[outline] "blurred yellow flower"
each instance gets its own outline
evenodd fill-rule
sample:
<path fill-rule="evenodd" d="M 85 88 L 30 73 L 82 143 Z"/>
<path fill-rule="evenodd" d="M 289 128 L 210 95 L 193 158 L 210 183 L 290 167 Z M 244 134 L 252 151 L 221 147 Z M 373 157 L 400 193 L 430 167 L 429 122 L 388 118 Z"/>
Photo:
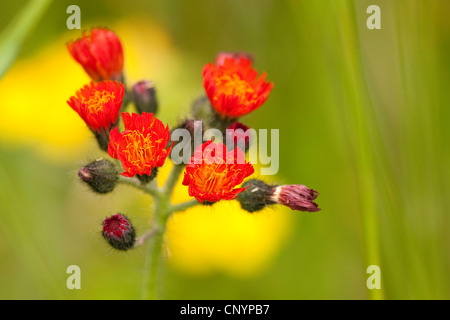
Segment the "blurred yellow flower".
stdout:
<path fill-rule="evenodd" d="M 241 208 L 237 200 L 230 201 L 220 201 L 212 206 L 200 205 L 179 213 L 175 213 L 168 221 L 166 239 L 168 247 L 169 261 L 173 267 L 198 275 L 209 274 L 218 271 L 240 277 L 255 276 L 264 271 L 268 264 L 283 245 L 290 235 L 292 219 L 292 212 L 283 207 L 267 208 L 259 212 L 251 214 Z M 186 187 L 181 184 L 183 174 L 178 181 L 172 199 L 173 204 L 190 200 Z M 158 174 L 158 180 L 161 186 L 172 166 L 169 160 Z M 259 170 L 257 165 L 254 170 Z"/>
<path fill-rule="evenodd" d="M 68 52 L 64 43 L 79 36 L 72 30 L 32 57 L 17 61 L 0 83 L 0 113 L 0 139 L 3 144 L 19 145 L 34 149 L 51 161 L 73 161 L 96 151 L 97 145 L 86 125 L 65 102 L 78 89 L 90 81 L 80 65 L 74 61 Z M 250 214 L 241 209 L 238 201 L 223 201 L 212 206 L 198 206 L 174 215 L 169 221 L 166 236 L 170 263 L 174 268 L 198 275 L 220 271 L 237 276 L 255 275 L 264 269 L 279 250 L 289 234 L 291 213 L 284 208 L 268 209 L 256 214 Z M 186 103 L 186 96 L 194 98 L 201 85 L 201 70 L 193 69 L 194 77 L 198 72 L 198 86 L 178 75 L 195 64 L 183 62 L 181 70 L 181 56 L 171 42 L 167 32 L 142 18 L 132 18 L 108 27 L 117 33 L 123 43 L 125 54 L 125 74 L 130 84 L 148 77 L 157 84 L 159 96 L 163 102 L 159 116 L 165 122 L 178 120 L 178 114 Z M 172 199 L 175 203 L 190 200 L 186 187 L 181 186 L 181 177 Z M 158 180 L 163 181 L 171 166 L 168 160 L 160 172 Z M 173 88 L 177 88 L 177 94 L 173 95 Z"/>
<path fill-rule="evenodd" d="M 170 262 L 176 268 L 189 271 L 196 274 L 207 274 L 218 271 L 240 277 L 256 276 L 265 270 L 269 263 L 285 242 L 289 229 L 289 211 L 268 209 L 254 214 L 250 214 L 242 209 L 238 201 L 232 201 L 220 201 L 212 207 L 204 206 L 190 209 L 182 213 L 176 213 L 168 223 L 167 238 L 169 248 Z"/>

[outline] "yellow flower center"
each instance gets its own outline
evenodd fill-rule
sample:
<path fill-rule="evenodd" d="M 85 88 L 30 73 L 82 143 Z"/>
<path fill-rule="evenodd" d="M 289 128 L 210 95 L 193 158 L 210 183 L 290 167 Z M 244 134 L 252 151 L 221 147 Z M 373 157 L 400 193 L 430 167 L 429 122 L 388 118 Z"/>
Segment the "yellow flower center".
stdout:
<path fill-rule="evenodd" d="M 128 160 L 134 165 L 143 168 L 146 164 L 150 164 L 153 159 L 153 155 L 152 148 L 155 146 L 151 139 L 151 135 L 147 134 L 145 137 L 142 132 L 136 131 L 132 131 L 127 134 L 128 142 L 126 149 L 124 153 L 128 154 Z"/>
<path fill-rule="evenodd" d="M 206 193 L 217 193 L 229 186 L 230 178 L 229 172 L 226 166 L 216 165 L 210 165 L 206 166 L 203 166 L 194 172 L 194 179 L 197 185 L 200 189 Z"/>
<path fill-rule="evenodd" d="M 255 90 L 247 81 L 241 79 L 235 72 L 231 74 L 224 74 L 219 76 L 215 78 L 216 85 L 219 90 L 219 94 L 231 95 L 240 96 L 241 101 L 249 94 L 254 94 Z"/>
<path fill-rule="evenodd" d="M 110 92 L 105 90 L 101 91 L 94 90 L 94 94 L 90 96 L 88 100 L 87 100 L 83 97 L 82 102 L 86 104 L 90 113 L 97 113 L 101 110 L 103 109 L 104 105 L 108 103 L 110 101 L 115 99 L 115 96 L 114 92 Z"/>

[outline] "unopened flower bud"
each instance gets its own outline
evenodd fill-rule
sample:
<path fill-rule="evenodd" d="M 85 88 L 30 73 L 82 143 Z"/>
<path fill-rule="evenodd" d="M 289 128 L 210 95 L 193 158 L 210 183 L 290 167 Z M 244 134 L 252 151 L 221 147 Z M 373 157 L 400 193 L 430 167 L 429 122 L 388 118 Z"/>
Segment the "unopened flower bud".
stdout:
<path fill-rule="evenodd" d="M 103 194 L 111 192 L 114 188 L 118 179 L 118 173 L 113 163 L 105 159 L 100 158 L 93 162 L 83 167 L 79 170 L 78 175 L 81 179 L 89 185 L 93 191 L 98 193 Z"/>
<path fill-rule="evenodd" d="M 240 193 L 237 198 L 240 203 L 242 208 L 250 213 L 264 209 L 267 205 L 278 204 L 285 205 L 293 210 L 313 212 L 319 211 L 318 205 L 312 201 L 317 198 L 318 192 L 303 185 L 283 185 L 279 186 L 275 185 L 269 185 L 260 180 L 254 179 L 250 179 L 241 186 L 247 188 L 244 192 Z"/>
<path fill-rule="evenodd" d="M 226 59 L 233 59 L 238 60 L 242 58 L 242 59 L 246 59 L 254 63 L 254 55 L 250 53 L 246 52 L 219 52 L 216 58 L 216 65 L 220 66 L 224 65 Z"/>
<path fill-rule="evenodd" d="M 226 131 L 226 142 L 228 150 L 233 150 L 237 145 L 241 150 L 245 152 L 249 150 L 250 142 L 250 134 L 249 127 L 239 122 L 234 122 Z"/>
<path fill-rule="evenodd" d="M 195 144 L 201 144 L 204 131 L 203 128 L 203 121 L 199 120 L 190 119 L 186 119 L 171 131 L 171 140 L 169 140 L 168 145 L 171 145 L 173 142 L 173 147 L 172 151 L 170 155 L 175 164 L 187 163 L 193 154 L 194 150 L 198 145 Z M 195 141 L 199 138 L 200 137 L 199 141 Z"/>
<path fill-rule="evenodd" d="M 158 108 L 158 104 L 155 87 L 153 81 L 144 80 L 139 82 L 138 82 L 133 86 L 132 90 L 132 94 L 135 105 L 137 110 L 140 114 L 143 112 L 156 114 Z"/>
<path fill-rule="evenodd" d="M 206 120 L 211 118 L 213 114 L 213 110 L 209 100 L 207 96 L 206 95 L 198 98 L 192 103 L 191 108 L 191 114 L 193 118 L 198 119 L 202 119 Z"/>
<path fill-rule="evenodd" d="M 240 203 L 241 207 L 245 210 L 251 213 L 264 209 L 268 205 L 277 203 L 271 199 L 273 192 L 273 187 L 267 184 L 260 180 L 255 179 L 251 179 L 242 184 L 242 187 L 247 189 L 239 194 L 237 198 Z"/>
<path fill-rule="evenodd" d="M 184 121 L 179 127 L 188 130 L 192 137 L 194 135 L 194 131 L 196 130 L 195 120 L 191 119 L 188 119 Z"/>
<path fill-rule="evenodd" d="M 102 234 L 106 241 L 114 248 L 120 250 L 127 250 L 133 247 L 136 239 L 135 231 L 131 223 L 128 218 L 121 214 L 118 213 L 106 219 L 102 222 L 103 227 Z"/>
<path fill-rule="evenodd" d="M 284 185 L 275 187 L 271 199 L 276 202 L 283 205 L 287 206 L 293 210 L 305 211 L 312 212 L 316 212 L 320 210 L 317 204 L 313 202 L 317 197 L 319 193 L 318 192 L 303 185 Z"/>

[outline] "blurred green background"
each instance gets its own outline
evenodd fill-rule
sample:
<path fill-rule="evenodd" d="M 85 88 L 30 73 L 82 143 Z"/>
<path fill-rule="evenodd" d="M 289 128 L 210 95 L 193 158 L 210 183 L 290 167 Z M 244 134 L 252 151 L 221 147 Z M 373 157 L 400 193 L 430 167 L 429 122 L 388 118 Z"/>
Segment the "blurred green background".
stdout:
<path fill-rule="evenodd" d="M 160 97 L 168 103 L 160 118 L 172 125 L 179 110 L 187 110 L 190 102 L 202 91 L 201 68 L 221 51 L 247 51 L 256 55 L 255 66 L 258 71 L 265 71 L 275 87 L 264 106 L 242 119 L 247 125 L 257 128 L 280 129 L 280 168 L 277 181 L 287 184 L 304 184 L 319 191 L 318 203 L 322 210 L 317 214 L 289 211 L 291 229 L 288 241 L 281 245 L 264 270 L 253 276 L 239 277 L 223 272 L 193 274 L 168 267 L 165 273 L 164 299 L 450 299 L 449 168 L 450 71 L 450 2 L 443 0 L 321 0 L 137 1 L 64 1 L 52 1 L 26 36 L 16 61 L 0 83 L 0 95 L 14 94 L 8 105 L 0 105 L 3 115 L 0 139 L 0 299 L 139 299 L 144 252 L 137 250 L 125 254 L 110 251 L 99 235 L 102 218 L 120 208 L 143 213 L 134 218 L 144 231 L 148 218 L 141 202 L 136 201 L 133 190 L 122 188 L 120 199 L 93 195 L 77 180 L 76 173 L 80 165 L 99 154 L 91 140 L 71 159 L 60 160 L 63 150 L 44 157 L 36 148 L 43 128 L 55 136 L 70 136 L 71 132 L 52 131 L 52 120 L 57 127 L 58 118 L 50 115 L 45 103 L 57 90 L 57 79 L 50 79 L 45 71 L 23 71 L 14 78 L 22 80 L 8 86 L 8 77 L 22 61 L 30 61 L 51 46 L 64 48 L 64 42 L 80 36 L 81 31 L 66 29 L 67 7 L 76 3 L 81 9 L 82 29 L 98 26 L 133 25 L 136 16 L 161 29 L 170 41 L 170 52 L 176 56 L 177 72 L 157 73 L 161 84 Z M 20 0 L 1 3 L 0 28 L 3 40 L 12 31 L 6 27 L 28 2 Z M 71 264 L 80 265 L 82 272 L 82 290 L 68 290 L 66 286 L 66 267 Z M 380 265 L 382 289 L 375 292 L 366 289 L 366 268 L 373 264 Z M 368 30 L 366 8 L 373 3 L 381 7 L 381 30 Z M 21 118 L 33 113 L 33 130 L 13 132 L 5 124 L 20 126 Z M 40 93 L 32 97 L 41 108 L 23 100 L 29 95 L 23 82 L 40 84 Z M 149 56 L 158 55 L 159 45 L 154 47 L 150 40 L 145 46 Z M 58 105 L 74 118 L 65 101 L 61 100 Z M 18 109 L 22 117 L 9 118 Z M 68 72 L 60 65 L 60 74 Z"/>

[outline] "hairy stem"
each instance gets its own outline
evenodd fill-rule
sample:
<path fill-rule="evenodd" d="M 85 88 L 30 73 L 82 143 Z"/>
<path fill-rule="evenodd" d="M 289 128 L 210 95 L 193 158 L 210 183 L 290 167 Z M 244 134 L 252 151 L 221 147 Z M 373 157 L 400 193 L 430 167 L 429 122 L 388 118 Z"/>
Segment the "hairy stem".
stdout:
<path fill-rule="evenodd" d="M 160 197 L 155 204 L 155 213 L 153 219 L 153 230 L 156 230 L 154 234 L 150 239 L 147 247 L 146 254 L 142 293 L 142 298 L 146 300 L 155 300 L 160 298 L 160 281 L 163 253 L 163 240 L 166 223 L 168 215 L 167 207 L 168 203 L 164 197 Z"/>
<path fill-rule="evenodd" d="M 163 261 L 163 254 L 164 236 L 167 220 L 172 213 L 185 210 L 200 203 L 196 200 L 192 200 L 176 205 L 172 205 L 170 201 L 174 188 L 179 177 L 185 167 L 184 165 L 174 165 L 162 189 L 150 189 L 147 187 L 136 186 L 134 181 L 127 180 L 122 179 L 124 183 L 128 183 L 142 189 L 154 196 L 154 214 L 152 222 L 152 229 L 138 239 L 137 245 L 141 245 L 147 240 L 149 240 L 146 252 L 146 258 L 143 282 L 142 295 L 143 299 L 160 299 L 160 285 L 162 273 Z"/>
<path fill-rule="evenodd" d="M 135 177 L 131 178 L 122 176 L 119 176 L 118 182 L 124 184 L 130 185 L 138 189 L 142 190 L 142 191 L 155 197 L 159 197 L 161 192 L 157 187 L 154 181 L 150 182 L 149 184 L 143 185 L 140 180 Z"/>
<path fill-rule="evenodd" d="M 150 239 L 160 232 L 160 230 L 154 227 L 155 228 L 152 228 L 140 237 L 136 239 L 135 245 L 134 246 L 135 248 L 143 245 L 146 241 Z"/>
<path fill-rule="evenodd" d="M 200 202 L 195 199 L 192 200 L 174 205 L 171 206 L 171 212 L 178 212 L 186 210 L 194 206 L 200 204 L 198 203 Z"/>
<path fill-rule="evenodd" d="M 175 165 L 173 166 L 171 171 L 162 190 L 164 194 L 169 195 L 171 195 L 180 175 L 183 171 L 185 167 L 184 163 L 179 165 Z"/>
<path fill-rule="evenodd" d="M 159 232 L 155 237 L 152 237 L 148 244 L 145 266 L 142 293 L 142 299 L 147 300 L 155 300 L 159 299 L 160 295 L 159 284 L 159 274 L 161 266 L 160 264 L 161 262 L 163 238 L 163 233 Z"/>

